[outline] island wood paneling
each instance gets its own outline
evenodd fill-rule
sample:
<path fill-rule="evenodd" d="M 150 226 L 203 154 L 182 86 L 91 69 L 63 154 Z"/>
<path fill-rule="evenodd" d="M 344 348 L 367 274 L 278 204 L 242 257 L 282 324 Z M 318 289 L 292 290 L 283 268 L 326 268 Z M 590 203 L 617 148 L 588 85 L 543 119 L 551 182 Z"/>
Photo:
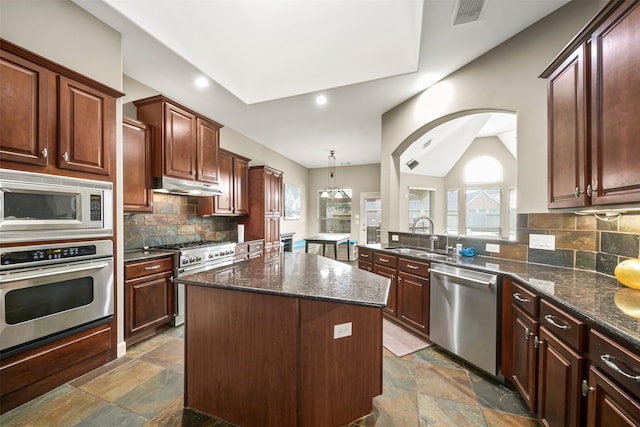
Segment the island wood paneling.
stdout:
<path fill-rule="evenodd" d="M 315 427 L 342 426 L 372 412 L 373 397 L 382 394 L 382 309 L 378 308 L 200 286 L 186 285 L 185 375 L 185 406 L 210 414 L 240 426 Z M 334 325 L 352 322 L 352 335 L 334 340 Z"/>

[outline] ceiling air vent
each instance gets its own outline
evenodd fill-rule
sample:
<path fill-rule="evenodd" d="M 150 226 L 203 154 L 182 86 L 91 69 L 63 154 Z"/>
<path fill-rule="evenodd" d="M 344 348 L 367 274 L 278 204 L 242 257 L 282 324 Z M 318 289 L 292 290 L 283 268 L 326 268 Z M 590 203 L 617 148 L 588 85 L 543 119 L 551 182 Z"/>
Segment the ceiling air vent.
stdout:
<path fill-rule="evenodd" d="M 453 18 L 453 26 L 458 25 L 466 23 L 473 22 L 478 20 L 486 4 L 487 0 L 457 0 L 456 6 Z"/>

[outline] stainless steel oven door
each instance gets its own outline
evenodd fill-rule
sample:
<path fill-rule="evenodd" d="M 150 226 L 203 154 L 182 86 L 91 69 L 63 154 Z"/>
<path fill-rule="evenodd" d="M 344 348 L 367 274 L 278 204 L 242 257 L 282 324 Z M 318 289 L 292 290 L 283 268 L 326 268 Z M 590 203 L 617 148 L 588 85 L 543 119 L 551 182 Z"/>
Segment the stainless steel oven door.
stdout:
<path fill-rule="evenodd" d="M 74 328 L 114 314 L 114 265 L 113 256 L 87 261 L 79 261 L 42 267 L 19 269 L 0 273 L 0 347 L 1 351 Z"/>

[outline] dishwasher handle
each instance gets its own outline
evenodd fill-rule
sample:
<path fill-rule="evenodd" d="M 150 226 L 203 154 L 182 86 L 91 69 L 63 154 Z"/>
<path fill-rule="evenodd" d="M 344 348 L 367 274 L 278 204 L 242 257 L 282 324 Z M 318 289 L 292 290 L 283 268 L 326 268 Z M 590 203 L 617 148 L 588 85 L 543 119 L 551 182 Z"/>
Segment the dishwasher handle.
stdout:
<path fill-rule="evenodd" d="M 491 280 L 481 280 L 474 278 L 466 276 L 456 274 L 430 268 L 428 271 L 433 274 L 449 277 L 466 281 L 471 282 L 475 284 L 484 286 L 489 287 L 497 283 L 494 275 Z"/>

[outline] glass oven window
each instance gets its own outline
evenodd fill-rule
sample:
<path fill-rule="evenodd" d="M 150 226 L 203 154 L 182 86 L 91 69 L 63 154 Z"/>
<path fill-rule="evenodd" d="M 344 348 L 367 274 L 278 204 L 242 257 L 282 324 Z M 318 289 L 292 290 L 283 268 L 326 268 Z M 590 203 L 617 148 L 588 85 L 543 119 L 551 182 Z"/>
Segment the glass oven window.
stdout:
<path fill-rule="evenodd" d="M 17 192 L 12 191 L 4 193 L 5 220 L 76 220 L 79 218 L 76 194 L 65 194 L 61 193 L 53 194 L 49 193 Z"/>
<path fill-rule="evenodd" d="M 5 297 L 5 322 L 11 325 L 20 323 L 90 304 L 94 298 L 93 277 L 83 277 L 43 285 L 13 290 L 7 293 Z"/>

